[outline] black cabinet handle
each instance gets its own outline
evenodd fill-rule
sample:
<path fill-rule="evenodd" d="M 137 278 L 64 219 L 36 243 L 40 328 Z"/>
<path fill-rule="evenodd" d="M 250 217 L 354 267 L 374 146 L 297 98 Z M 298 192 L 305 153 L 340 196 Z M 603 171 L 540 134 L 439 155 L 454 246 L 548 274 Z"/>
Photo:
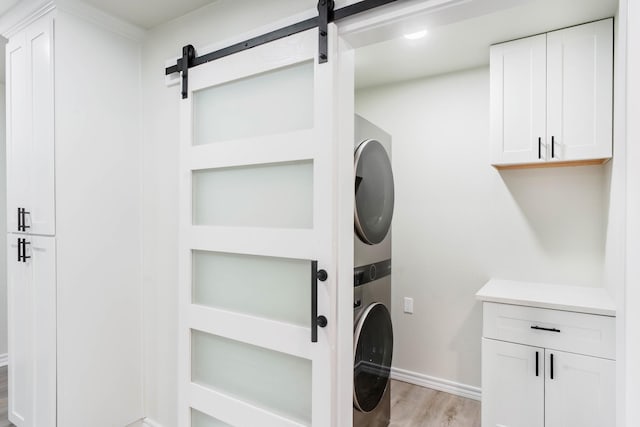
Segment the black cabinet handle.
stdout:
<path fill-rule="evenodd" d="M 539 137 L 538 140 L 538 159 L 541 159 L 541 137 Z"/>
<path fill-rule="evenodd" d="M 18 207 L 18 231 L 25 231 L 29 228 L 31 228 L 30 226 L 26 225 L 26 215 L 31 213 L 25 210 L 27 209 Z"/>
<path fill-rule="evenodd" d="M 317 330 L 319 326 L 324 328 L 328 322 L 325 316 L 318 316 L 318 297 L 317 292 L 318 284 L 318 280 L 323 281 L 327 281 L 328 275 L 324 269 L 318 270 L 318 262 L 314 259 L 311 263 L 311 342 L 317 342 Z"/>
<path fill-rule="evenodd" d="M 26 260 L 31 258 L 31 256 L 27 256 L 26 253 L 26 246 L 31 244 L 28 242 L 23 238 L 18 238 L 18 262 L 25 262 L 26 264 Z"/>
<path fill-rule="evenodd" d="M 554 136 L 552 136 L 551 139 L 551 146 L 552 154 L 552 158 L 555 158 L 555 145 Z"/>
<path fill-rule="evenodd" d="M 558 333 L 562 332 L 558 329 L 556 328 L 548 328 L 537 326 L 532 326 L 530 327 L 531 329 L 540 330 L 554 332 Z"/>
<path fill-rule="evenodd" d="M 550 379 L 553 380 L 554 378 L 554 356 L 552 352 L 550 355 Z"/>
<path fill-rule="evenodd" d="M 536 368 L 535 366 L 536 372 L 536 377 L 540 376 L 539 375 L 539 352 L 536 352 Z"/>

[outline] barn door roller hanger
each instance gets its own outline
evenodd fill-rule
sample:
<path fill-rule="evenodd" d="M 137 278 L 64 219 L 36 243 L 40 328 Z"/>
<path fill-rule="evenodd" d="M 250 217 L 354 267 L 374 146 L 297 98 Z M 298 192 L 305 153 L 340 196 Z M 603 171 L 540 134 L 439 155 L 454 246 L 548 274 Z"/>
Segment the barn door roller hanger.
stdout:
<path fill-rule="evenodd" d="M 197 56 L 195 49 L 192 45 L 183 46 L 182 57 L 178 59 L 176 64 L 165 69 L 166 76 L 180 71 L 182 79 L 182 99 L 188 98 L 188 70 L 193 67 L 207 63 L 241 51 L 245 50 L 317 27 L 319 31 L 319 43 L 318 60 L 320 64 L 328 61 L 328 24 L 385 5 L 402 0 L 364 0 L 342 8 L 334 10 L 334 0 L 318 0 L 318 16 L 267 33 L 201 56 Z"/>

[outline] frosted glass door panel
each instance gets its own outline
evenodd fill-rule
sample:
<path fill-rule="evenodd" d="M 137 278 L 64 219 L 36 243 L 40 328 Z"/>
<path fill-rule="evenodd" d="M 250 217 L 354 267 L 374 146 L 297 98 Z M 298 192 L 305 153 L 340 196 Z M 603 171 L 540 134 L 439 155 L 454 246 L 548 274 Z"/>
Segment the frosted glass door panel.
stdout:
<path fill-rule="evenodd" d="M 193 225 L 234 226 L 289 228 L 311 228 L 313 224 L 313 161 L 301 161 L 272 164 L 193 171 Z"/>
<path fill-rule="evenodd" d="M 193 105 L 194 129 L 193 145 L 199 145 L 222 141 L 268 135 L 313 128 L 313 93 L 314 63 L 309 61 L 205 89 L 194 93 Z"/>
<path fill-rule="evenodd" d="M 192 422 L 191 420 L 191 427 L 232 427 L 232 426 L 219 420 L 209 416 L 203 413 L 193 409 L 191 411 Z"/>
<path fill-rule="evenodd" d="M 192 334 L 192 382 L 218 391 L 308 425 L 311 423 L 311 379 L 312 371 L 311 361 L 304 359 L 194 330 Z"/>
<path fill-rule="evenodd" d="M 200 251 L 193 251 L 193 303 L 290 323 L 308 327 L 310 322 L 310 286 L 309 282 L 310 268 L 310 261 L 279 258 L 229 254 Z"/>

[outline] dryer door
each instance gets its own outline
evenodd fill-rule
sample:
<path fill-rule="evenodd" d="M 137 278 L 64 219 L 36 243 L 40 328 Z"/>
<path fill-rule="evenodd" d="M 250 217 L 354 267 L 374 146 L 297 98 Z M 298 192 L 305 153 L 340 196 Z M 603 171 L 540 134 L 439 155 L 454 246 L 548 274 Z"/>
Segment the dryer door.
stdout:
<path fill-rule="evenodd" d="M 389 381 L 393 348 L 393 333 L 390 313 L 383 303 L 373 303 L 366 308 L 356 324 L 354 342 L 354 407 L 362 412 L 369 412 L 375 409 L 383 396 Z"/>
<path fill-rule="evenodd" d="M 388 233 L 391 225 L 394 206 L 394 184 L 391 163 L 385 149 L 379 141 L 370 139 L 363 142 L 358 146 L 355 152 L 355 211 L 354 216 L 356 232 L 363 242 L 372 245 L 382 242 Z"/>

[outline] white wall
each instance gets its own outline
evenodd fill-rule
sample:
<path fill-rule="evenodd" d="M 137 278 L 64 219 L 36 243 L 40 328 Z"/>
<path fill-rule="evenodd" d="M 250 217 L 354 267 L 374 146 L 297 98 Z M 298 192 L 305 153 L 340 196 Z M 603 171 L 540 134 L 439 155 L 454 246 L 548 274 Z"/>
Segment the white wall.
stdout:
<path fill-rule="evenodd" d="M 614 157 L 607 167 L 611 169 L 610 179 L 609 209 L 605 261 L 605 287 L 614 296 L 617 307 L 616 337 L 617 373 L 616 401 L 617 405 L 616 425 L 625 426 L 625 401 L 624 397 L 626 377 L 625 367 L 626 363 L 625 348 L 625 290 L 626 236 L 627 225 L 626 220 L 626 180 L 627 176 L 626 141 L 626 93 L 627 17 L 626 0 L 621 0 L 614 21 Z"/>
<path fill-rule="evenodd" d="M 640 357 L 640 123 L 638 119 L 640 115 L 640 29 L 638 25 L 640 21 L 640 5 L 638 1 L 629 0 L 620 2 L 627 5 L 627 41 L 626 86 L 627 90 L 626 101 L 626 113 L 628 119 L 626 123 L 627 161 L 627 225 L 627 252 L 625 324 L 626 363 L 624 375 L 626 379 L 626 425 L 630 427 L 640 425 L 640 368 L 638 364 Z"/>
<path fill-rule="evenodd" d="M 178 241 L 178 149 L 180 88 L 176 86 L 168 88 L 164 86 L 164 69 L 166 59 L 181 55 L 182 45 L 192 44 L 198 49 L 281 19 L 314 8 L 317 2 L 311 0 L 242 0 L 221 0 L 173 21 L 150 30 L 143 51 L 142 74 L 143 78 L 143 219 L 143 267 L 145 342 L 145 396 L 146 416 L 166 427 L 177 426 L 177 334 L 178 314 L 177 307 L 178 285 L 177 259 Z"/>
<path fill-rule="evenodd" d="M 6 106 L 5 101 L 6 97 L 5 84 L 1 82 L 0 87 L 0 225 L 0 256 L 0 356 L 6 354 L 8 349 L 7 344 L 7 283 L 6 279 L 7 275 L 6 250 L 6 172 L 5 168 L 6 160 L 6 151 L 5 147 L 6 141 L 6 116 L 5 112 Z M 3 48 L 1 54 L 5 54 Z"/>
<path fill-rule="evenodd" d="M 473 295 L 491 277 L 603 287 L 603 273 L 609 167 L 599 166 L 497 171 L 489 165 L 489 69 L 481 68 L 451 74 L 359 91 L 356 95 L 356 111 L 393 135 L 393 159 L 396 187 L 396 207 L 393 226 L 393 318 L 396 341 L 394 367 L 473 386 L 480 386 L 480 341 L 482 325 L 481 306 Z M 402 313 L 402 299 L 405 295 L 415 298 L 413 315 Z"/>

